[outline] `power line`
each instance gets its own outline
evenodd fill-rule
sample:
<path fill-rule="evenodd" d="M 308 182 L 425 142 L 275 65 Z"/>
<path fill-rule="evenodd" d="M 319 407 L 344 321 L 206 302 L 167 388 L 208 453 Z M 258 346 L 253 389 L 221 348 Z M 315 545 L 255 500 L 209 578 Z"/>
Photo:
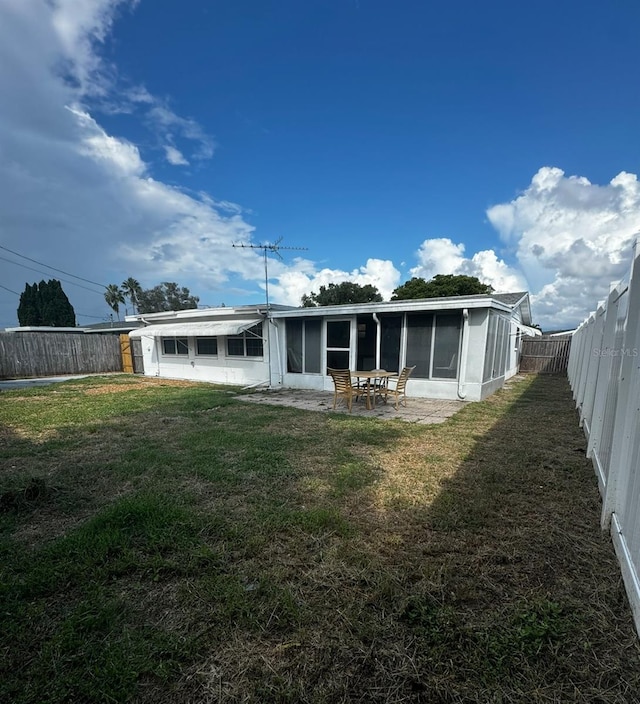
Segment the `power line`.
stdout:
<path fill-rule="evenodd" d="M 87 314 L 79 313 L 77 312 L 75 313 L 76 317 L 84 317 L 96 319 L 101 320 L 105 320 L 105 316 L 99 316 Z"/>
<path fill-rule="evenodd" d="M 37 264 L 72 277 L 91 284 L 96 285 L 102 288 L 106 288 L 106 286 L 104 285 L 70 273 L 52 266 L 43 263 L 37 260 L 31 258 L 27 256 L 14 251 L 0 244 L 0 249 L 7 251 L 19 257 L 30 261 Z"/>
<path fill-rule="evenodd" d="M 20 296 L 20 294 L 0 284 L 0 288 L 1 288 L 17 296 Z"/>
<path fill-rule="evenodd" d="M 41 270 L 13 261 L 4 257 L 0 256 L 0 260 L 6 261 L 7 262 L 36 272 L 42 274 L 49 276 L 52 275 L 48 272 L 45 272 Z M 72 281 L 60 277 L 60 280 L 64 282 L 84 289 L 96 294 L 102 295 L 102 292 L 94 290 L 82 285 Z M 101 286 L 99 283 L 95 285 Z M 2 247 L 0 247 L 0 248 L 7 249 Z"/>

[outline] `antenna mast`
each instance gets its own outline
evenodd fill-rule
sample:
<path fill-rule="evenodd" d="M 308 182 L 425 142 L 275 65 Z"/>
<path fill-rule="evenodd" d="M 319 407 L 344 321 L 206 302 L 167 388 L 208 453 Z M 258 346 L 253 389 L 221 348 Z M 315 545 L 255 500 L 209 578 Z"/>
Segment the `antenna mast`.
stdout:
<path fill-rule="evenodd" d="M 280 243 L 283 238 L 279 237 L 274 243 L 252 244 L 233 244 L 233 248 L 246 248 L 262 250 L 264 259 L 265 280 L 266 302 L 267 311 L 270 309 L 268 279 L 268 263 L 267 252 L 271 252 L 277 255 L 280 260 L 283 261 L 283 259 L 279 252 L 281 250 L 306 250 L 309 248 L 303 247 L 297 247 L 281 246 Z"/>

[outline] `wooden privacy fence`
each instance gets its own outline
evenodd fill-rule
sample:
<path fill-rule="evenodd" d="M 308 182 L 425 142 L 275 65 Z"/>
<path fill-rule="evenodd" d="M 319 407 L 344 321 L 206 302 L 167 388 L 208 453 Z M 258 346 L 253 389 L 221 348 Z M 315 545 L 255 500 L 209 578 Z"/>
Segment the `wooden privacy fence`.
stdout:
<path fill-rule="evenodd" d="M 112 372 L 123 371 L 123 367 L 120 341 L 117 335 L 104 335 L 80 333 L 52 332 L 13 332 L 0 334 L 0 378 L 7 379 L 73 374 Z"/>
<path fill-rule="evenodd" d="M 612 287 L 607 300 L 581 324 L 574 334 L 568 368 L 568 375 L 584 431 L 588 440 L 587 455 L 592 459 L 602 497 L 602 528 L 610 530 L 638 632 L 640 633 L 640 306 L 640 253 L 636 243 L 632 270 L 629 278 Z"/>
<path fill-rule="evenodd" d="M 571 343 L 571 335 L 557 336 L 526 337 L 522 339 L 520 363 L 520 372 L 528 372 L 559 373 L 565 372 L 567 368 Z"/>

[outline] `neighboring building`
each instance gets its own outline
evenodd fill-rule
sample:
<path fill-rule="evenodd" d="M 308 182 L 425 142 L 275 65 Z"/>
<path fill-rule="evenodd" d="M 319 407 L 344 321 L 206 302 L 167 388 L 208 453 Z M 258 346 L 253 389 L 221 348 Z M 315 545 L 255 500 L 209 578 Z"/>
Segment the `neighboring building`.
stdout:
<path fill-rule="evenodd" d="M 106 322 L 73 327 L 37 326 L 10 327 L 0 330 L 0 332 L 13 333 L 33 332 L 40 333 L 44 332 L 51 333 L 70 333 L 74 334 L 83 333 L 116 334 L 128 334 L 131 330 L 144 325 L 144 323 L 135 321 L 131 322 L 119 321 L 115 322 Z"/>
<path fill-rule="evenodd" d="M 20 326 L 16 327 L 9 327 L 5 328 L 0 332 L 9 333 L 43 333 L 41 332 L 50 333 L 70 333 L 77 334 L 85 331 L 84 328 L 76 327 L 37 326 Z"/>
<path fill-rule="evenodd" d="M 121 321 L 114 321 L 88 324 L 83 326 L 84 332 L 94 334 L 118 334 L 116 335 L 127 334 L 134 329 L 145 325 L 141 322 L 137 321 Z"/>
<path fill-rule="evenodd" d="M 128 316 L 127 322 L 142 322 L 147 326 L 131 331 L 134 355 L 141 355 L 145 375 L 186 379 L 236 385 L 332 391 L 333 382 L 326 372 L 327 367 L 367 370 L 378 368 L 398 371 L 404 366 L 415 366 L 410 382 L 410 395 L 427 398 L 481 400 L 497 389 L 518 370 L 520 340 L 523 335 L 539 335 L 539 331 L 531 327 L 531 314 L 528 292 L 481 295 L 307 308 L 280 306 L 247 306 L 201 309 Z"/>

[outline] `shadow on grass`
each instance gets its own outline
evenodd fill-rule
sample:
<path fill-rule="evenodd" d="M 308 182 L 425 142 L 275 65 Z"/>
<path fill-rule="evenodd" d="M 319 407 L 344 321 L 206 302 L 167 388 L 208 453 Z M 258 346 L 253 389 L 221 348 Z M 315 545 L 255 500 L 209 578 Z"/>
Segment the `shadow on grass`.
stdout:
<path fill-rule="evenodd" d="M 414 680 L 437 701 L 543 701 L 626 702 L 640 690 L 640 650 L 611 542 L 599 527 L 600 500 L 591 462 L 585 459 L 585 441 L 578 425 L 566 377 L 543 375 L 525 380 L 526 389 L 517 395 L 489 430 L 479 435 L 453 476 L 444 480 L 433 502 L 425 510 L 415 509 L 424 521 L 420 528 L 411 520 L 406 534 L 401 535 L 402 546 L 421 567 L 395 613 L 414 635 L 424 668 Z M 461 427 L 490 408 L 490 402 L 470 406 L 450 422 Z"/>
<path fill-rule="evenodd" d="M 28 511 L 45 526 L 47 501 L 60 505 L 73 480 L 81 483 L 65 511 L 76 521 L 55 539 L 3 541 L 2 619 L 2 696 L 19 703 L 72 701 L 199 702 L 602 702 L 632 702 L 640 688 L 640 653 L 610 540 L 600 533 L 598 490 L 565 378 L 542 376 L 521 381 L 481 403 L 471 404 L 440 426 L 422 426 L 235 403 L 221 392 L 196 387 L 177 393 L 162 388 L 152 400 L 107 398 L 85 433 L 71 429 L 42 444 L 8 436 L 4 460 L 21 464 L 8 491 L 27 491 L 29 476 L 53 477 L 33 505 L 8 509 L 14 527 L 24 522 Z M 64 410 L 65 420 L 82 415 L 73 407 Z M 95 496 L 88 509 L 77 499 Z M 127 423 L 117 418 L 128 407 Z M 45 410 L 54 419 L 55 403 Z"/>
<path fill-rule="evenodd" d="M 269 620 L 251 639 L 235 631 L 228 646 L 208 659 L 210 676 L 203 676 L 204 691 L 219 692 L 227 701 L 322 702 L 631 702 L 640 690 L 640 650 L 611 543 L 599 530 L 599 493 L 565 378 L 540 376 L 522 381 L 480 404 L 471 404 L 442 426 L 409 427 L 343 417 L 330 419 L 337 449 L 326 449 L 327 463 L 321 473 L 298 473 L 288 497 L 272 497 L 271 510 L 259 518 L 266 534 L 255 569 L 265 577 L 277 575 L 296 607 L 295 618 Z"/>

